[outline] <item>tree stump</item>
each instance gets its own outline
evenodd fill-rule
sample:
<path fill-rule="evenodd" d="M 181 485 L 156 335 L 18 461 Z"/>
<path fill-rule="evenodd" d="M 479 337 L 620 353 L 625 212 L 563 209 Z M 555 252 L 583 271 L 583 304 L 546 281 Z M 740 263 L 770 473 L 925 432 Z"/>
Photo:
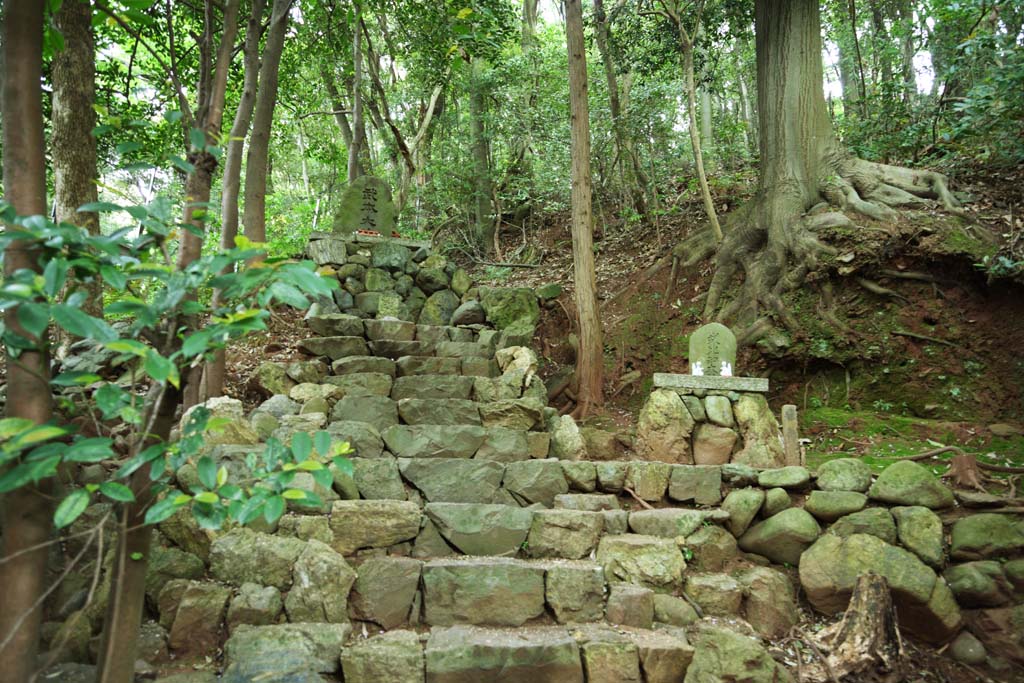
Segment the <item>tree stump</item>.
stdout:
<path fill-rule="evenodd" d="M 868 572 L 858 578 L 846 612 L 840 621 L 822 630 L 815 638 L 817 659 L 804 669 L 803 680 L 837 683 L 842 680 L 895 682 L 903 680 L 904 653 L 891 594 L 885 577 Z"/>

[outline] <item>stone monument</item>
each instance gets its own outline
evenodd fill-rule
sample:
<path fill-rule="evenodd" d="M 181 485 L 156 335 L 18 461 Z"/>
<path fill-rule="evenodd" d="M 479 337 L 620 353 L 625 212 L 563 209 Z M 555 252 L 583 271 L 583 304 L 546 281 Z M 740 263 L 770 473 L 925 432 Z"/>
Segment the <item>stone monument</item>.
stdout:
<path fill-rule="evenodd" d="M 372 176 L 360 176 L 350 184 L 343 194 L 334 216 L 333 231 L 336 235 L 350 235 L 360 230 L 373 231 L 385 237 L 391 237 L 396 225 L 396 210 L 389 185 L 383 180 Z"/>
<path fill-rule="evenodd" d="M 690 374 L 654 373 L 654 389 L 639 414 L 636 443 L 637 454 L 646 459 L 674 463 L 716 466 L 732 462 L 763 468 L 777 467 L 787 463 L 781 431 L 765 397 L 770 384 L 766 378 L 735 376 L 737 343 L 732 330 L 719 323 L 710 323 L 694 331 L 689 342 Z"/>

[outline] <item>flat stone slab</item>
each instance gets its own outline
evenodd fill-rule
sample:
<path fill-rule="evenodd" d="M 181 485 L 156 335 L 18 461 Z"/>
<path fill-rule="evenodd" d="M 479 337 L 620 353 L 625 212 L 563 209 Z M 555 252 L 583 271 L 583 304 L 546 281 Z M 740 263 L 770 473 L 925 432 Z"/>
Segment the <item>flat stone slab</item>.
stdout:
<path fill-rule="evenodd" d="M 744 392 L 767 393 L 769 389 L 769 382 L 768 378 L 742 377 L 708 376 L 699 376 L 669 373 L 654 373 L 653 378 L 654 387 L 665 389 L 691 389 L 714 390 Z"/>
<path fill-rule="evenodd" d="M 490 680 L 495 683 L 583 683 L 584 679 L 581 660 L 577 644 L 567 629 L 560 627 L 541 627 L 511 631 L 460 626 L 433 630 L 426 646 L 426 683 L 477 683 Z"/>
<path fill-rule="evenodd" d="M 543 565 L 501 558 L 435 560 L 425 563 L 422 572 L 424 618 L 428 624 L 445 626 L 457 624 L 500 626 L 518 626 L 545 613 L 545 569 Z"/>

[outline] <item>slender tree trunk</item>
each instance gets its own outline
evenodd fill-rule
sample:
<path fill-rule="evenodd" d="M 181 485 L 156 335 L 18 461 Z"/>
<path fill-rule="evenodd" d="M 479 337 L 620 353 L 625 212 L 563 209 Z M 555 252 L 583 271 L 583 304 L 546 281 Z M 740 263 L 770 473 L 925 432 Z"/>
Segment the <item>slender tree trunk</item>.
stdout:
<path fill-rule="evenodd" d="M 353 117 L 353 128 L 352 143 L 348 150 L 348 180 L 350 184 L 363 173 L 359 161 L 362 148 L 366 143 L 366 136 L 363 111 L 362 82 L 362 34 L 360 29 L 361 15 L 361 2 L 354 2 L 355 12 L 353 39 L 354 78 L 352 85 Z"/>
<path fill-rule="evenodd" d="M 590 157 L 590 134 L 586 52 L 584 40 L 581 0 L 565 0 L 566 31 L 569 73 L 571 134 L 572 216 L 572 231 L 575 296 L 579 321 L 579 345 L 575 375 L 578 382 L 578 404 L 575 412 L 578 417 L 585 417 L 593 407 L 603 404 L 603 350 L 602 331 L 598 311 L 592 235 L 593 229 Z"/>
<path fill-rule="evenodd" d="M 689 132 L 694 155 L 696 169 L 705 209 L 716 240 L 721 241 L 723 234 L 719 223 L 708 183 L 704 165 L 697 116 L 696 88 L 695 84 L 693 42 L 682 35 L 683 30 L 681 23 L 679 27 L 681 32 L 680 40 L 684 61 L 684 73 L 686 85 L 688 102 L 687 110 L 689 119 Z M 695 28 L 694 35 L 698 32 Z"/>
<path fill-rule="evenodd" d="M 615 135 L 620 167 L 622 171 L 623 181 L 632 196 L 634 208 L 647 222 L 648 218 L 648 205 L 649 181 L 642 167 L 634 144 L 627 128 L 625 117 L 625 108 L 620 101 L 620 91 L 609 43 L 609 32 L 608 19 L 603 6 L 603 0 L 594 0 L 595 38 L 604 68 L 609 95 L 609 103 L 613 129 Z"/>
<path fill-rule="evenodd" d="M 901 26 L 901 73 L 903 81 L 903 96 L 905 102 L 911 102 L 917 92 L 916 77 L 913 61 L 915 53 L 914 33 L 913 8 L 909 0 L 898 0 L 896 8 L 897 18 Z"/>
<path fill-rule="evenodd" d="M 715 168 L 713 136 L 713 98 L 710 92 L 703 88 L 699 89 L 700 99 L 700 112 L 701 116 L 700 123 L 701 142 L 702 154 L 706 159 L 705 163 L 707 167 Z"/>
<path fill-rule="evenodd" d="M 97 162 L 96 141 L 92 134 L 96 119 L 93 107 L 95 96 L 95 49 L 92 25 L 91 3 L 87 0 L 65 0 L 56 16 L 56 24 L 64 39 L 65 48 L 54 56 L 52 68 L 53 102 L 51 119 L 56 217 L 58 221 L 74 223 L 94 234 L 99 234 L 99 217 L 97 212 L 77 213 L 78 206 L 97 201 Z M 89 295 L 82 307 L 89 315 L 102 316 L 102 281 L 97 277 L 88 286 Z"/>
<path fill-rule="evenodd" d="M 2 115 L 4 197 L 20 216 L 43 215 L 47 213 L 41 83 L 42 73 L 43 3 L 33 0 L 4 0 L 3 62 L 5 66 L 0 107 Z M 0 583 L 4 597 L 0 617 L 0 683 L 26 683 L 35 675 L 41 616 L 41 596 L 45 588 L 48 548 L 43 544 L 50 539 L 52 479 L 22 487 L 0 497 L 0 520 L 3 524 L 2 557 L 7 560 L 0 565 Z M 7 417 L 28 419 L 37 424 L 49 421 L 52 411 L 48 358 L 46 352 L 24 351 L 17 358 L 7 354 Z M 40 271 L 36 251 L 24 242 L 14 242 L 4 250 L 4 270 L 7 275 L 24 268 Z M 6 328 L 34 340 L 18 322 L 16 306 L 5 311 Z M 40 348 L 46 349 L 46 338 L 40 339 Z"/>
<path fill-rule="evenodd" d="M 491 216 L 491 205 L 492 185 L 490 177 L 488 143 L 486 136 L 484 119 L 486 115 L 486 95 L 483 77 L 486 66 L 481 58 L 474 58 L 472 62 L 472 81 L 470 91 L 470 115 L 472 151 L 474 174 L 474 216 L 476 241 L 487 253 L 493 249 L 495 230 L 495 222 Z"/>
<path fill-rule="evenodd" d="M 858 75 L 859 99 L 861 111 L 861 115 L 866 118 L 867 114 L 866 108 L 867 104 L 866 81 L 864 73 L 863 61 L 857 27 L 857 23 L 856 0 L 848 0 L 848 11 L 853 42 L 856 71 Z"/>
<path fill-rule="evenodd" d="M 235 245 L 235 239 L 238 233 L 239 199 L 242 161 L 246 136 L 251 122 L 258 84 L 260 54 L 259 49 L 262 18 L 266 4 L 266 0 L 254 0 L 247 25 L 243 54 L 244 75 L 242 92 L 230 132 L 225 155 L 222 185 L 221 230 L 221 249 L 232 249 Z M 226 351 L 222 349 L 215 352 L 215 359 L 206 367 L 205 393 L 208 398 L 222 396 L 226 370 Z M 219 291 L 215 295 L 219 301 Z"/>
<path fill-rule="evenodd" d="M 243 222 L 246 237 L 255 242 L 266 242 L 266 200 L 270 135 L 278 89 L 278 74 L 287 26 L 288 11 L 293 0 L 274 0 L 270 25 L 268 29 L 260 70 L 258 91 L 251 136 L 247 155 Z"/>

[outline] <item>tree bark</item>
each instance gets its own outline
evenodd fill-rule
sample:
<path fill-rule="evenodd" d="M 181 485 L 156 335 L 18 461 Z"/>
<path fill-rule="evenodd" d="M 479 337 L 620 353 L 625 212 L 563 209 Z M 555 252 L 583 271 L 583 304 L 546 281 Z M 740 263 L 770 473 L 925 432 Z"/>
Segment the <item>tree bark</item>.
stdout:
<path fill-rule="evenodd" d="M 254 242 L 266 242 L 266 200 L 270 136 L 277 97 L 279 68 L 287 26 L 287 17 L 293 0 L 274 0 L 259 76 L 259 85 L 251 135 L 247 155 L 243 223 L 246 237 Z"/>
<path fill-rule="evenodd" d="M 483 77 L 486 66 L 481 58 L 477 57 L 472 59 L 472 78 L 470 92 L 470 118 L 474 181 L 473 195 L 474 229 L 477 244 L 487 253 L 492 252 L 495 233 L 495 223 L 491 216 L 491 205 L 492 185 L 490 176 L 488 144 L 485 131 L 486 99 Z"/>
<path fill-rule="evenodd" d="M 4 197 L 21 216 L 46 215 L 46 196 L 43 121 L 41 99 L 43 20 L 44 3 L 33 0 L 4 0 L 3 62 L 5 66 L 0 107 L 2 114 Z M 0 565 L 0 581 L 5 599 L 0 614 L 0 652 L 0 683 L 24 683 L 34 677 L 42 611 L 37 601 L 45 589 L 48 546 L 42 545 L 49 539 L 52 528 L 50 496 L 54 487 L 49 479 L 11 491 L 0 498 L 0 520 L 3 524 L 2 555 L 7 560 Z M 18 357 L 6 356 L 7 386 L 6 416 L 28 419 L 37 424 L 50 420 L 52 409 L 46 336 L 38 340 L 40 351 L 24 351 Z M 13 242 L 4 252 L 4 273 L 9 275 L 21 268 L 40 270 L 36 251 L 24 242 Z M 6 328 L 34 340 L 18 323 L 16 306 L 5 311 Z"/>
<path fill-rule="evenodd" d="M 97 162 L 96 141 L 91 132 L 97 123 L 93 106 L 95 99 L 95 46 L 92 25 L 91 1 L 87 0 L 65 0 L 56 16 L 56 26 L 64 38 L 64 49 L 54 56 L 52 67 L 53 96 L 51 122 L 52 130 L 52 154 L 54 173 L 54 196 L 56 219 L 83 227 L 93 234 L 99 234 L 99 215 L 95 212 L 77 212 L 79 206 L 97 201 Z M 87 286 L 89 294 L 82 308 L 91 315 L 103 316 L 102 282 L 97 275 Z"/>
<path fill-rule="evenodd" d="M 578 384 L 577 417 L 585 417 L 593 407 L 603 404 L 603 350 L 602 331 L 598 311 L 592 235 L 593 229 L 590 157 L 590 133 L 586 53 L 584 40 L 581 0 L 565 0 L 565 11 L 570 93 L 572 206 L 572 231 L 575 296 L 579 321 L 579 346 L 575 373 Z"/>
<path fill-rule="evenodd" d="M 241 182 L 241 170 L 245 141 L 252 117 L 258 83 L 260 55 L 259 50 L 262 18 L 267 0 L 254 0 L 247 25 L 243 54 L 244 75 L 242 92 L 232 125 L 224 158 L 221 216 L 221 248 L 226 250 L 234 247 L 238 231 L 239 197 Z M 222 349 L 215 352 L 215 359 L 206 367 L 205 394 L 208 398 L 222 396 L 226 370 L 226 351 Z M 214 296 L 219 300 L 219 292 Z"/>
<path fill-rule="evenodd" d="M 366 142 L 366 136 L 363 111 L 362 82 L 362 49 L 361 45 L 362 37 L 360 26 L 362 12 L 361 3 L 357 1 L 353 4 L 355 8 L 355 17 L 353 35 L 353 50 L 354 76 L 352 85 L 353 119 L 352 143 L 348 150 L 348 158 L 347 177 L 350 184 L 364 172 L 359 161 L 362 147 Z"/>

